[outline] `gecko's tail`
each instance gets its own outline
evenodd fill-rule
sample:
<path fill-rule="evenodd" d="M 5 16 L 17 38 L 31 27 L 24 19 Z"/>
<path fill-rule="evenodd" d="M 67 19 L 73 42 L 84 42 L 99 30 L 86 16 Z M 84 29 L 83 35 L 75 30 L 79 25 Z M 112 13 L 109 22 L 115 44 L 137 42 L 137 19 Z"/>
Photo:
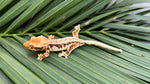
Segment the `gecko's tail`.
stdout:
<path fill-rule="evenodd" d="M 105 48 L 111 50 L 118 52 L 122 52 L 122 50 L 111 46 L 105 44 L 101 42 L 96 41 L 84 40 L 85 43 L 89 45 L 93 45 Z"/>

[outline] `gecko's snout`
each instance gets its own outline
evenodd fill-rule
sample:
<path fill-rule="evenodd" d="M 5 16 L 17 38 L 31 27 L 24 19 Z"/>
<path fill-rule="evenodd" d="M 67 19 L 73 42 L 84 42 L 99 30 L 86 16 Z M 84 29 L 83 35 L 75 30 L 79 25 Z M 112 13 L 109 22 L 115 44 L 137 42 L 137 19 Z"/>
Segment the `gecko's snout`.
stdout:
<path fill-rule="evenodd" d="M 31 49 L 31 48 L 28 41 L 23 44 L 25 48 L 30 49 Z"/>

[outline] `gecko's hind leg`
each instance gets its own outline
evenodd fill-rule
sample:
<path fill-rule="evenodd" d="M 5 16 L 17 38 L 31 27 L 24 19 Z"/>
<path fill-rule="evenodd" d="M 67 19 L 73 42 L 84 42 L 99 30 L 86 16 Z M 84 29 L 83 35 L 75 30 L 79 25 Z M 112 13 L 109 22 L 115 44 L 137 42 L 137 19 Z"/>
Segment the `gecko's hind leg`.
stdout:
<path fill-rule="evenodd" d="M 64 55 L 65 52 L 63 50 L 62 53 L 59 53 L 58 56 L 59 57 L 65 56 Z"/>
<path fill-rule="evenodd" d="M 73 36 L 73 37 L 78 38 L 78 34 L 80 30 L 80 25 L 78 25 L 73 28 L 76 29 L 72 32 Z"/>
<path fill-rule="evenodd" d="M 63 50 L 62 53 L 59 53 L 58 56 L 59 57 L 65 56 L 65 59 L 68 59 L 68 55 L 76 48 L 83 45 L 84 44 L 77 43 L 73 43 L 68 47 L 67 51 L 64 52 Z"/>

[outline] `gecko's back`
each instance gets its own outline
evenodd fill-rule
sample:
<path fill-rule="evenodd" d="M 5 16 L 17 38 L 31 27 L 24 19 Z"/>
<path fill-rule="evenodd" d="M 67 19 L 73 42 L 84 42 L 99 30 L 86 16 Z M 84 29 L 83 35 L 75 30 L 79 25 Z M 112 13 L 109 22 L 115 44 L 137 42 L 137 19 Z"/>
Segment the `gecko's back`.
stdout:
<path fill-rule="evenodd" d="M 65 50 L 71 46 L 71 45 L 76 43 L 77 44 L 83 44 L 82 40 L 77 38 L 71 37 L 65 37 L 67 38 L 58 39 L 50 40 L 47 46 L 47 49 L 51 51 L 60 51 Z"/>

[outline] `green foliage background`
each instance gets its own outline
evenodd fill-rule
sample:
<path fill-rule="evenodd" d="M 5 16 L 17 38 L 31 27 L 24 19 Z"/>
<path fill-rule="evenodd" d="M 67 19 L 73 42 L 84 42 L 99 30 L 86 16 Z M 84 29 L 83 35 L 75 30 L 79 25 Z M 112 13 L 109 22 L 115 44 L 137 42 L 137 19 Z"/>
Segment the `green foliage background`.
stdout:
<path fill-rule="evenodd" d="M 144 16 L 150 12 L 150 9 L 141 11 L 142 9 L 149 8 L 149 6 L 131 6 L 132 4 L 146 2 L 150 2 L 149 0 L 1 0 L 0 3 L 0 83 L 5 84 L 18 83 L 27 84 L 25 83 L 40 84 L 46 83 L 51 84 L 55 84 L 59 83 L 64 84 L 95 84 L 93 83 L 102 84 L 143 84 L 150 83 L 150 46 L 142 42 L 149 42 L 150 40 L 149 35 L 150 37 L 150 16 Z M 56 38 L 60 38 L 70 36 L 72 32 L 73 28 L 76 24 L 81 24 L 80 38 L 90 40 L 96 40 L 121 49 L 124 51 L 121 53 L 117 53 L 106 49 L 88 45 L 83 46 L 73 51 L 67 61 L 62 57 L 57 59 L 57 52 L 51 52 L 50 56 L 42 61 L 37 61 L 36 59 L 38 52 L 31 51 L 24 48 L 22 44 L 26 41 L 30 39 L 31 36 L 35 36 L 42 35 L 47 36 L 51 34 L 54 34 Z M 130 12 L 139 11 L 141 12 L 132 13 Z"/>

